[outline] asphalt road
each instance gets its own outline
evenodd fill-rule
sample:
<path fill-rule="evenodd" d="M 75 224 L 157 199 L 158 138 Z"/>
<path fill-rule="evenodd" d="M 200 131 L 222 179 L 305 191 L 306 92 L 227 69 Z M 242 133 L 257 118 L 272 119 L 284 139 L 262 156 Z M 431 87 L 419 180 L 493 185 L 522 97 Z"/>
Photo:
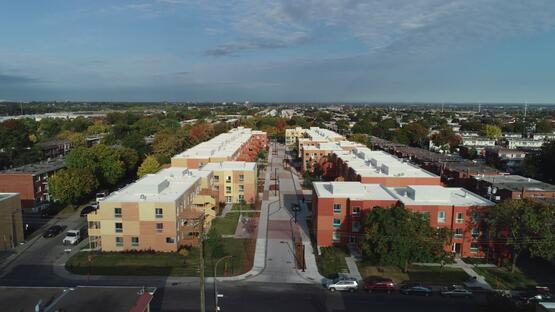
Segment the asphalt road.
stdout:
<path fill-rule="evenodd" d="M 409 311 L 413 312 L 424 311 L 428 312 L 439 311 L 478 311 L 483 300 L 480 295 L 470 299 L 458 298 L 444 298 L 436 294 L 430 297 L 409 296 L 398 294 L 371 294 L 361 291 L 354 293 L 332 293 L 316 285 L 270 284 L 241 282 L 235 283 L 219 284 L 218 290 L 225 295 L 220 301 L 221 311 L 259 311 L 270 312 L 274 311 L 301 312 L 378 311 Z M 151 307 L 153 311 L 199 311 L 199 295 L 198 288 L 192 287 L 167 287 L 158 290 Z M 208 284 L 206 296 L 207 300 L 206 311 L 214 311 L 213 287 Z"/>

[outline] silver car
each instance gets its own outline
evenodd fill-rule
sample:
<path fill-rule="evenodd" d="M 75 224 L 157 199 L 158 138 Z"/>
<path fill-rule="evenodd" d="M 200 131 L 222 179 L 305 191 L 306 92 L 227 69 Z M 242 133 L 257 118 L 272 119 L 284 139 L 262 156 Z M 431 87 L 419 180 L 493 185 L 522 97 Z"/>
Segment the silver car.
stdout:
<path fill-rule="evenodd" d="M 326 283 L 325 287 L 331 292 L 340 291 L 344 291 L 355 292 L 358 288 L 358 284 L 356 280 L 333 280 L 335 281 L 330 281 Z"/>
<path fill-rule="evenodd" d="M 457 285 L 453 285 L 448 287 L 441 289 L 443 290 L 439 293 L 443 296 L 448 297 L 464 297 L 468 298 L 468 297 L 472 296 L 472 292 L 470 290 L 466 289 L 461 286 Z"/>

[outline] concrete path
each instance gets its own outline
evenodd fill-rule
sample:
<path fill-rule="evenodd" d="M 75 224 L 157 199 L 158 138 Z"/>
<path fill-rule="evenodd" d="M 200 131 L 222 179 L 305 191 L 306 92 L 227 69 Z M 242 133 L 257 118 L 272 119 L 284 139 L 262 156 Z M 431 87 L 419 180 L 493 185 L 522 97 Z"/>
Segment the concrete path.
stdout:
<path fill-rule="evenodd" d="M 485 277 L 477 273 L 474 269 L 476 267 L 497 267 L 492 264 L 480 264 L 474 265 L 466 263 L 460 258 L 456 257 L 455 259 L 455 263 L 449 264 L 445 264 L 444 267 L 455 268 L 459 268 L 464 270 L 472 279 L 465 284 L 470 287 L 478 287 L 486 289 L 493 289 L 485 279 Z M 416 265 L 427 266 L 441 266 L 441 263 L 412 263 Z"/>
<path fill-rule="evenodd" d="M 227 213 L 231 211 L 233 207 L 233 204 L 229 203 L 227 204 L 226 204 L 222 210 L 221 217 L 225 217 L 227 214 Z"/>
<path fill-rule="evenodd" d="M 349 275 L 354 278 L 356 278 L 357 281 L 362 281 L 363 279 L 358 269 L 358 266 L 356 265 L 356 261 L 354 257 L 352 256 L 348 256 L 350 257 L 345 257 L 345 259 L 347 266 L 349 270 Z"/>

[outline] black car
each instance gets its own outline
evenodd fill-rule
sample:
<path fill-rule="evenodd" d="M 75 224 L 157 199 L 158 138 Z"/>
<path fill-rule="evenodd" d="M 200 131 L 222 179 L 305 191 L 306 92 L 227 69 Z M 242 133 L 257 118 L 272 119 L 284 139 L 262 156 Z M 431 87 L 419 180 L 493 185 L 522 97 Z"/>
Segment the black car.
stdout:
<path fill-rule="evenodd" d="M 399 292 L 406 295 L 419 295 L 428 296 L 432 295 L 432 289 L 419 283 L 408 283 L 410 284 L 406 284 L 402 285 L 399 289 Z"/>
<path fill-rule="evenodd" d="M 62 232 L 64 228 L 62 226 L 58 225 L 53 225 L 55 226 L 52 226 L 45 231 L 43 235 L 44 238 L 49 238 L 57 236 L 58 234 Z"/>
<path fill-rule="evenodd" d="M 80 215 L 81 217 L 85 217 L 88 214 L 96 210 L 95 207 L 91 206 L 87 206 L 85 207 L 81 210 Z"/>

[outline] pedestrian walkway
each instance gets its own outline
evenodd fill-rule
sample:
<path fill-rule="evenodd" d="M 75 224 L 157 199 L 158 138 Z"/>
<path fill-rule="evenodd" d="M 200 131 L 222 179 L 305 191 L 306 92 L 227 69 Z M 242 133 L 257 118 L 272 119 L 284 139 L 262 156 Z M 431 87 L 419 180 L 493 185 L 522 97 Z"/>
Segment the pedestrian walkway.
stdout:
<path fill-rule="evenodd" d="M 448 264 L 444 264 L 443 267 L 455 268 L 459 268 L 466 272 L 470 277 L 469 281 L 465 284 L 470 287 L 475 287 L 487 289 L 492 289 L 491 285 L 485 280 L 485 277 L 477 273 L 474 269 L 476 267 L 496 267 L 492 264 L 482 264 L 474 265 L 466 263 L 460 258 L 456 256 L 455 263 Z M 439 263 L 413 263 L 414 265 L 427 266 L 443 266 Z"/>
<path fill-rule="evenodd" d="M 227 214 L 228 213 L 232 210 L 233 206 L 233 204 L 229 203 L 227 203 L 222 210 L 221 215 L 222 218 L 226 216 Z"/>
<path fill-rule="evenodd" d="M 357 281 L 362 281 L 363 279 L 358 269 L 358 266 L 356 265 L 356 261 L 354 257 L 352 256 L 348 256 L 350 257 L 345 257 L 345 259 L 349 272 L 349 276 L 356 278 Z"/>

